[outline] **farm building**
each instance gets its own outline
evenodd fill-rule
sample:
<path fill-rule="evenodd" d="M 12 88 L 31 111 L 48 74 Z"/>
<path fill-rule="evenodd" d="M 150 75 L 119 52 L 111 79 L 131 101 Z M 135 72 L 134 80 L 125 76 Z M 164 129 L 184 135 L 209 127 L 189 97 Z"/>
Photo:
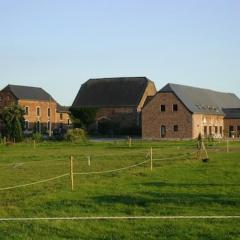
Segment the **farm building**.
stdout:
<path fill-rule="evenodd" d="M 218 138 L 225 136 L 232 137 L 239 137 L 240 131 L 240 99 L 235 95 L 231 93 L 226 93 L 218 92 L 206 89 L 192 87 L 175 84 L 167 84 L 147 103 L 142 112 L 142 134 L 144 139 L 159 139 L 163 138 L 172 139 L 192 139 L 197 138 L 199 134 L 206 137 L 211 136 Z"/>
<path fill-rule="evenodd" d="M 156 90 L 154 82 L 145 77 L 123 77 L 121 78 L 111 78 L 91 79 L 82 85 L 78 93 L 72 106 L 74 108 L 93 108 L 97 109 L 96 122 L 92 127 L 97 132 L 103 134 L 140 134 L 141 128 L 141 112 L 147 98 L 156 94 Z"/>
<path fill-rule="evenodd" d="M 67 108 L 61 106 L 52 98 L 53 97 L 41 88 L 25 86 L 13 85 L 9 85 L 0 91 L 0 109 L 1 109 L 12 104 L 18 104 L 26 111 L 24 116 L 25 120 L 25 133 L 30 133 L 34 131 L 44 133 L 49 133 L 49 131 L 66 129 L 70 123 L 69 113 Z"/>

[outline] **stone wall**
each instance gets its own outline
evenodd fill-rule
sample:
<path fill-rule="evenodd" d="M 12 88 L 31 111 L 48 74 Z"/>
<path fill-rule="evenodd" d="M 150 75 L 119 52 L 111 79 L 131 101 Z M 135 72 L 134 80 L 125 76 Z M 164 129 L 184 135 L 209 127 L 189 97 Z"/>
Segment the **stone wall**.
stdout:
<path fill-rule="evenodd" d="M 214 115 L 197 114 L 193 114 L 193 127 L 192 125 L 193 131 L 193 138 L 197 138 L 200 133 L 203 137 L 213 136 L 211 137 L 219 138 L 223 138 L 224 124 L 223 120 L 224 116 Z"/>

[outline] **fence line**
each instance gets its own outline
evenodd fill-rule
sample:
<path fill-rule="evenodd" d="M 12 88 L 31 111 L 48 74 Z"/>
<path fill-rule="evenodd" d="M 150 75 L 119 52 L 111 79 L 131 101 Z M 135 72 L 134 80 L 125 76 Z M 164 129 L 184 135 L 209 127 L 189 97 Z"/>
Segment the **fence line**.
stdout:
<path fill-rule="evenodd" d="M 187 219 L 185 220 L 192 219 L 197 219 L 195 220 L 203 219 L 207 219 L 205 220 L 212 219 L 240 219 L 240 216 L 226 216 L 222 215 L 224 216 L 98 216 L 93 217 L 95 216 L 90 217 L 86 216 L 78 217 L 35 217 L 29 218 L 25 217 L 21 218 L 0 218 L 0 222 L 8 221 L 12 222 L 21 221 L 69 221 L 83 220 L 81 221 L 92 220 L 182 220 Z"/>
<path fill-rule="evenodd" d="M 72 173 L 75 175 L 85 175 L 100 174 L 111 173 L 120 171 L 129 169 L 134 168 L 138 166 L 140 166 L 150 161 L 151 160 L 147 160 L 145 161 L 144 161 L 140 163 L 132 165 L 129 166 L 116 169 L 108 170 L 104 171 L 88 172 Z"/>
<path fill-rule="evenodd" d="M 143 165 L 148 162 L 150 162 L 150 159 L 149 159 L 142 162 L 132 165 L 116 169 L 107 170 L 105 171 L 101 171 L 85 172 L 73 173 L 73 175 L 91 175 L 102 174 L 118 172 L 125 170 L 130 169 Z M 0 191 L 10 190 L 20 188 L 34 185 L 42 183 L 44 183 L 68 176 L 69 176 L 69 173 L 68 173 L 54 177 L 30 183 L 13 186 L 8 187 L 0 188 Z M 168 160 L 172 159 L 176 159 L 176 157 L 182 157 L 178 155 L 179 156 L 169 158 L 155 159 L 153 159 L 153 161 L 164 160 L 168 159 Z M 187 155 L 191 155 L 192 154 L 187 154 Z M 195 153 L 191 153 L 193 154 Z"/>
<path fill-rule="evenodd" d="M 178 155 L 178 156 L 163 158 L 157 159 L 153 158 L 153 161 L 162 161 L 169 160 L 173 160 L 186 156 L 191 156 L 197 153 L 198 152 L 192 152 L 194 153 L 189 153 L 179 155 L 181 154 Z"/>
<path fill-rule="evenodd" d="M 117 156 L 115 157 L 125 156 L 134 155 L 132 156 L 139 154 L 147 154 L 147 150 L 145 151 L 141 151 L 131 152 L 123 154 L 118 153 L 112 154 L 86 154 L 80 155 L 80 161 L 85 161 L 84 159 L 88 157 L 90 155 L 92 157 L 98 157 Z M 17 162 L 2 164 L 0 164 L 0 167 L 4 167 L 13 166 L 17 164 L 27 164 L 32 163 L 49 162 L 63 162 L 67 159 L 61 158 L 63 159 L 45 160 L 47 159 L 43 160 L 30 161 L 22 162 Z"/>
<path fill-rule="evenodd" d="M 62 178 L 69 175 L 69 173 L 68 173 L 54 177 L 38 181 L 30 183 L 19 185 L 9 187 L 1 188 L 0 187 L 0 191 L 8 190 L 12 190 L 13 189 L 25 187 L 38 184 L 47 182 Z"/>

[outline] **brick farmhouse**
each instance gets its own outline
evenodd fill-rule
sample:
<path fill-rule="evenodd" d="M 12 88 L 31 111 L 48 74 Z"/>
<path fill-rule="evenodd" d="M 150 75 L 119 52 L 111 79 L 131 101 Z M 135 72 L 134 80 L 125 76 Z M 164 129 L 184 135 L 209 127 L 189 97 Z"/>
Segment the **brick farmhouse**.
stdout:
<path fill-rule="evenodd" d="M 211 137 L 222 138 L 223 136 L 230 137 L 240 137 L 240 100 L 236 95 L 229 93 L 216 92 L 211 90 L 192 87 L 175 84 L 166 84 L 155 96 L 151 98 L 142 110 L 142 137 L 146 139 L 192 139 L 197 138 L 200 133 L 203 137 L 213 136 Z"/>
<path fill-rule="evenodd" d="M 41 88 L 24 86 L 13 85 L 9 85 L 0 91 L 0 109 L 1 109 L 12 104 L 18 104 L 26 111 L 24 116 L 25 120 L 25 133 L 38 132 L 45 133 L 49 133 L 55 130 L 62 130 L 67 128 L 70 123 L 70 119 L 68 109 L 59 105 L 50 94 L 49 94 Z"/>
<path fill-rule="evenodd" d="M 90 79 L 82 85 L 76 97 L 72 106 L 74 108 L 97 108 L 96 121 L 93 127 L 98 133 L 109 134 L 140 134 L 141 126 L 141 112 L 147 98 L 156 94 L 156 90 L 154 82 L 145 77 L 123 77 L 119 78 L 110 78 Z"/>

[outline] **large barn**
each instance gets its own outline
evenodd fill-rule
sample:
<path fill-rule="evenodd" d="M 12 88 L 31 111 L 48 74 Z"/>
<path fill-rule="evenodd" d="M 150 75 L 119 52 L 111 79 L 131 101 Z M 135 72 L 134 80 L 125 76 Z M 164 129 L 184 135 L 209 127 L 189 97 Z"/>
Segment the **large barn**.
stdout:
<path fill-rule="evenodd" d="M 124 134 L 140 134 L 141 128 L 141 112 L 147 98 L 156 94 L 156 90 L 154 82 L 145 77 L 120 77 L 118 78 L 110 78 L 90 79 L 82 85 L 76 97 L 72 106 L 74 108 L 96 108 L 97 110 L 95 129 L 98 133 L 105 134 L 111 134 L 115 135 Z"/>
<path fill-rule="evenodd" d="M 142 112 L 142 130 L 143 138 L 150 139 L 192 139 L 197 138 L 199 134 L 206 137 L 210 136 L 218 138 L 227 137 L 240 137 L 240 99 L 235 94 L 218 92 L 212 90 L 174 84 L 167 84 L 152 98 L 144 108 Z"/>

